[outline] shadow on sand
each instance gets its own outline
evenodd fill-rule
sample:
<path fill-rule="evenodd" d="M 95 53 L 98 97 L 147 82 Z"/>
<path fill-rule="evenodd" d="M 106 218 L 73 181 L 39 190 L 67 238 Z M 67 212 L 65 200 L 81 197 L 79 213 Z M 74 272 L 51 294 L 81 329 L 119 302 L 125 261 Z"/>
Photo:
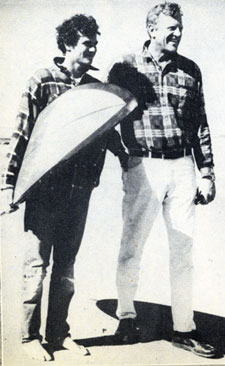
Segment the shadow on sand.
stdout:
<path fill-rule="evenodd" d="M 135 306 L 137 313 L 137 324 L 140 329 L 140 341 L 141 343 L 157 341 L 158 340 L 164 340 L 171 341 L 172 329 L 172 324 L 171 307 L 169 306 L 151 303 L 135 301 Z M 198 330 L 206 343 L 208 342 L 214 345 L 218 350 L 220 355 L 225 355 L 225 318 L 218 316 L 195 311 L 195 320 Z M 85 346 L 85 347 L 113 345 L 120 345 L 113 335 L 111 335 L 76 340 L 76 342 Z M 112 317 L 117 318 L 116 313 L 117 300 L 111 299 L 97 301 L 96 306 L 103 312 Z"/>

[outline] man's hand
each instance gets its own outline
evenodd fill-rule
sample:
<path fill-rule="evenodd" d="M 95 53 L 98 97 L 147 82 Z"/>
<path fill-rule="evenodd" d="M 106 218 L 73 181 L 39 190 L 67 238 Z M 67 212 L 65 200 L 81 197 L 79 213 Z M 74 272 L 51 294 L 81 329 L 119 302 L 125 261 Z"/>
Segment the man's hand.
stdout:
<path fill-rule="evenodd" d="M 19 208 L 16 204 L 15 206 L 12 202 L 13 200 L 13 189 L 5 189 L 0 192 L 1 199 L 0 202 L 1 202 L 0 207 L 0 214 L 1 216 L 4 214 L 8 214 L 15 211 Z"/>
<path fill-rule="evenodd" d="M 117 155 L 119 159 L 121 167 L 126 171 L 128 170 L 128 163 L 129 155 L 124 151 L 119 151 Z"/>
<path fill-rule="evenodd" d="M 142 161 L 142 157 L 130 156 L 129 155 L 127 162 L 126 167 L 127 168 L 123 167 L 124 171 L 126 171 L 127 173 L 128 170 L 133 168 L 140 164 Z"/>
<path fill-rule="evenodd" d="M 209 203 L 214 200 L 216 193 L 215 184 L 213 180 L 206 178 L 203 177 L 200 182 L 198 187 L 197 190 L 195 198 L 195 203 L 196 205 L 199 204 L 205 205 Z"/>
<path fill-rule="evenodd" d="M 126 172 L 130 169 L 133 168 L 138 165 L 142 162 L 142 158 L 140 157 L 131 156 L 125 152 L 123 152 L 118 154 L 118 157 L 120 161 L 120 164 L 124 171 Z"/>

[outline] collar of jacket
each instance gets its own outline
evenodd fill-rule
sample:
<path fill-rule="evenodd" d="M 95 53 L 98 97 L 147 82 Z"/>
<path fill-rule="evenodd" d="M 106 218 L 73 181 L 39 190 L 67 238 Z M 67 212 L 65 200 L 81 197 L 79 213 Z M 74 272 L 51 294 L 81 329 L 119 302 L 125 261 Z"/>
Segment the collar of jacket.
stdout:
<path fill-rule="evenodd" d="M 159 64 L 158 63 L 154 58 L 149 51 L 149 47 L 151 42 L 151 40 L 147 40 L 146 42 L 145 40 L 142 50 L 142 55 L 146 60 L 147 63 L 152 62 L 155 64 L 155 63 Z M 178 56 L 177 52 L 171 53 L 168 52 L 164 57 L 163 55 L 163 61 L 170 61 L 171 65 L 172 63 L 175 68 L 176 64 L 176 63 Z"/>
<path fill-rule="evenodd" d="M 53 60 L 56 66 L 63 72 L 68 76 L 71 77 L 71 74 L 67 68 L 62 65 L 65 59 L 66 58 L 62 56 L 58 56 L 53 59 Z M 99 71 L 99 69 L 91 65 L 90 64 L 89 70 L 95 71 Z"/>

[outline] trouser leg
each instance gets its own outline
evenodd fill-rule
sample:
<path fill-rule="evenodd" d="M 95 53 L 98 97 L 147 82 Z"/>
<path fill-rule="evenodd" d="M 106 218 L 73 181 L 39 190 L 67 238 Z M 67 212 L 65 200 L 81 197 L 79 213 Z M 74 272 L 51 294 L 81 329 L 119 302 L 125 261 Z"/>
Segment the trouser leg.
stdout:
<path fill-rule="evenodd" d="M 84 231 L 88 209 L 89 202 L 91 191 L 89 190 L 81 189 L 73 196 L 70 209 L 65 214 L 59 223 L 59 230 L 57 230 L 54 242 L 53 259 L 53 265 L 51 279 L 50 283 L 48 311 L 46 333 L 46 340 L 49 342 L 56 342 L 60 343 L 65 337 L 69 335 L 69 326 L 66 320 L 68 315 L 68 311 L 70 302 L 74 293 L 74 265 L 76 256 L 80 246 Z"/>
<path fill-rule="evenodd" d="M 171 186 L 163 206 L 163 212 L 167 228 L 170 251 L 170 270 L 171 292 L 171 300 L 174 331 L 187 332 L 195 329 L 195 324 L 193 320 L 192 297 L 193 268 L 192 257 L 194 218 L 195 210 L 194 199 L 196 191 L 196 186 L 194 168 L 194 164 L 191 157 L 186 157 L 174 162 L 174 172 Z"/>
<path fill-rule="evenodd" d="M 118 261 L 117 276 L 118 305 L 117 312 L 119 319 L 130 318 L 136 318 L 136 312 L 134 306 L 134 299 L 138 284 L 140 263 L 145 242 L 147 238 L 160 207 L 162 195 L 155 191 L 154 185 L 148 176 L 151 170 L 149 162 L 144 167 L 143 163 L 123 173 L 123 188 L 125 192 L 123 203 L 123 216 L 124 224 Z"/>
<path fill-rule="evenodd" d="M 49 263 L 49 259 L 51 250 L 51 245 L 48 243 L 40 241 L 30 232 L 26 233 L 27 241 L 25 245 L 25 250 L 23 268 L 23 277 L 22 300 L 22 342 L 27 342 L 36 339 L 41 340 L 40 332 L 41 316 L 41 303 L 43 284 L 43 280 L 46 274 L 46 269 Z"/>

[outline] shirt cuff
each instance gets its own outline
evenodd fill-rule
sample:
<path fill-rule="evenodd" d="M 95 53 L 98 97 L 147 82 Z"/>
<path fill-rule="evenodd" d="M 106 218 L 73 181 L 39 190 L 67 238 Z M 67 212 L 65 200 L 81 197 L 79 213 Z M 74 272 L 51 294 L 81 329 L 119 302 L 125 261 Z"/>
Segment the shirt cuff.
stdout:
<path fill-rule="evenodd" d="M 126 151 L 123 147 L 119 148 L 118 150 L 114 151 L 113 152 L 114 155 L 119 157 L 120 156 L 126 155 L 127 154 L 128 155 Z"/>
<path fill-rule="evenodd" d="M 204 167 L 200 169 L 201 174 L 202 178 L 209 177 L 211 177 L 212 181 L 215 181 L 215 176 L 214 169 L 211 167 Z"/>

